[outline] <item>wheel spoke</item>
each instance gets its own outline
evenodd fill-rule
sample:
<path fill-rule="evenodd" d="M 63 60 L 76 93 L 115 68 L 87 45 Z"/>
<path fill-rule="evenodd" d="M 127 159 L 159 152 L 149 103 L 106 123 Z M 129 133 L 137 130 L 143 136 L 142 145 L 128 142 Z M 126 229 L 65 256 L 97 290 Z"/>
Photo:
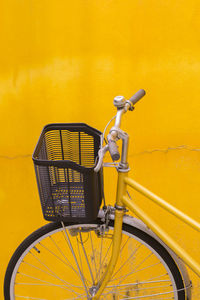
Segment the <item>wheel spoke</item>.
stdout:
<path fill-rule="evenodd" d="M 113 243 L 113 240 L 111 240 L 110 244 L 103 259 L 102 264 L 103 265 L 110 250 Z M 100 267 L 96 276 L 95 281 L 96 281 L 100 273 Z"/>
<path fill-rule="evenodd" d="M 30 297 L 19 295 L 15 295 L 15 297 L 20 298 L 28 299 L 41 300 L 47 300 L 47 298 L 42 298 Z"/>
<path fill-rule="evenodd" d="M 101 264 L 102 254 L 103 241 L 103 237 L 102 234 L 100 238 L 101 240 L 100 252 L 99 267 L 99 273 L 98 271 L 99 276 L 101 276 L 102 262 Z M 100 277 L 99 278 L 100 280 Z"/>
<path fill-rule="evenodd" d="M 129 241 L 130 239 L 130 238 L 129 236 L 122 247 L 121 246 L 120 253 L 118 254 L 122 254 L 123 249 L 125 249 L 125 247 Z"/>
<path fill-rule="evenodd" d="M 87 255 L 87 253 L 86 253 L 83 241 L 81 231 L 79 234 L 82 247 L 83 252 L 85 257 L 85 259 L 87 263 L 88 268 L 90 273 L 93 284 L 94 286 L 95 283 L 93 275 L 89 261 Z"/>
<path fill-rule="evenodd" d="M 174 293 L 173 289 L 172 291 L 159 293 L 152 294 L 140 296 L 137 296 L 125 298 L 122 300 L 135 299 L 141 299 L 151 297 L 159 297 L 164 295 L 168 295 Z M 164 298 L 160 298 L 163 300 L 164 300 Z M 173 300 L 173 297 L 172 298 Z"/>
<path fill-rule="evenodd" d="M 94 261 L 95 270 L 96 274 L 96 276 L 95 281 L 97 277 L 97 268 L 95 255 L 93 243 L 91 235 L 91 231 L 89 234 L 90 236 L 90 240 L 92 251 L 92 257 Z"/>
<path fill-rule="evenodd" d="M 151 253 L 144 258 L 133 270 L 132 272 L 126 275 L 121 279 L 119 283 L 120 283 L 126 279 L 129 275 L 133 274 L 134 271 L 134 273 L 138 272 L 137 268 L 143 264 L 147 259 L 153 255 L 152 251 Z M 147 268 L 150 266 L 146 267 Z M 145 269 L 144 267 L 143 270 Z"/>
<path fill-rule="evenodd" d="M 85 294 L 80 294 L 80 295 L 74 298 L 75 297 L 71 298 L 66 298 L 62 300 L 70 300 L 83 299 L 84 296 L 85 298 Z"/>
<path fill-rule="evenodd" d="M 58 287 L 57 286 L 61 287 L 65 289 L 69 288 L 65 286 L 67 285 L 59 285 L 49 282 L 33 276 L 31 276 L 28 274 L 23 273 L 19 273 L 20 275 L 36 280 L 44 283 L 50 286 L 54 286 Z M 27 285 L 39 285 L 36 283 L 37 284 L 33 283 L 27 283 Z M 21 283 L 16 282 L 15 284 L 17 285 Z M 76 294 L 78 294 L 77 292 Z"/>
<path fill-rule="evenodd" d="M 64 234 L 65 239 L 67 242 L 69 248 L 73 256 L 79 272 L 81 279 L 87 295 L 88 298 L 89 296 L 86 284 L 85 279 L 80 269 L 76 256 L 71 243 L 70 240 L 69 235 L 68 237 L 67 231 L 65 227 L 63 221 L 62 223 L 62 227 L 63 225 L 65 236 Z"/>
<path fill-rule="evenodd" d="M 40 271 L 61 281 L 62 283 L 63 281 L 66 285 L 66 286 L 70 287 L 71 286 L 81 289 L 83 289 L 83 287 L 76 286 L 71 283 L 67 282 L 66 281 L 62 279 L 58 276 L 52 271 L 51 272 L 53 273 L 46 272 L 48 271 L 42 270 L 42 269 L 35 266 L 27 262 L 23 261 L 23 263 L 27 264 L 27 265 Z M 49 269 L 47 266 L 46 267 Z"/>
<path fill-rule="evenodd" d="M 60 285 L 56 284 L 43 280 L 40 279 L 29 275 L 28 274 L 20 273 L 19 273 L 20 275 L 33 279 L 37 280 L 44 283 L 45 284 L 35 283 L 17 283 L 17 282 L 14 284 L 19 285 L 29 285 L 40 286 L 38 285 L 43 286 L 50 286 L 59 287 L 59 288 L 68 290 L 70 287 L 70 289 L 74 294 L 79 295 L 79 293 L 74 291 L 71 287 L 70 285 Z"/>
<path fill-rule="evenodd" d="M 69 264 L 67 263 L 53 252 L 44 245 L 42 244 L 44 243 L 39 242 L 40 245 L 45 249 L 59 260 L 62 262 L 75 272 L 80 279 L 80 275 L 78 273 L 73 267 L 69 262 Z"/>
<path fill-rule="evenodd" d="M 137 291 L 138 286 L 143 285 L 145 284 L 150 285 L 157 283 L 160 285 L 154 286 L 145 287 L 139 288 L 140 293 L 141 292 L 155 289 L 161 289 L 172 288 L 170 280 L 164 280 L 162 281 L 143 281 L 135 283 L 125 284 L 120 284 L 109 286 L 107 286 L 105 292 L 103 293 L 104 297 L 106 295 L 112 294 L 114 290 L 118 296 L 120 293 L 124 295 L 125 291 L 126 293 L 128 287 L 130 291 L 134 291 L 135 287 Z M 135 299 L 131 297 L 129 297 L 131 298 L 129 298 L 127 297 L 122 299 Z M 111 291 L 106 292 L 107 289 L 114 289 Z M 162 285 L 162 283 L 168 283 L 166 282 L 170 283 L 166 285 L 167 284 Z M 159 293 L 159 295 L 162 295 L 166 293 L 164 293 Z M 172 293 L 171 289 L 168 293 Z M 156 294 L 154 292 L 154 294 L 152 296 Z"/>
<path fill-rule="evenodd" d="M 136 249 L 128 258 L 120 267 L 113 275 L 111 279 L 124 267 L 131 258 L 135 255 L 142 245 L 140 244 Z"/>
<path fill-rule="evenodd" d="M 156 281 L 142 281 L 135 283 L 119 284 L 117 284 L 117 288 L 118 287 L 128 287 L 140 285 L 145 284 L 159 283 L 172 282 L 169 280 L 158 280 Z M 109 289 L 107 288 L 112 288 L 116 287 L 116 285 L 109 285 L 105 288 Z"/>
<path fill-rule="evenodd" d="M 173 295 L 169 297 L 165 298 L 163 298 L 163 296 L 167 295 L 168 296 L 170 294 L 174 293 L 174 291 L 170 291 L 170 292 L 157 293 L 145 295 L 137 296 L 130 296 L 129 298 L 129 296 L 121 298 L 124 300 L 135 299 L 142 299 L 149 298 L 154 300 L 155 299 L 151 297 L 156 297 L 157 300 L 163 300 L 170 299 L 174 299 L 174 296 Z M 118 295 L 120 294 L 117 288 L 115 291 L 110 292 L 106 293 L 102 293 L 102 296 L 105 296 L 115 294 L 116 296 L 120 296 Z M 160 297 L 161 297 L 162 296 L 162 298 L 157 298 Z M 124 294 L 123 292 L 122 295 Z"/>
<path fill-rule="evenodd" d="M 76 272 L 78 274 L 77 272 L 73 267 L 67 258 L 64 254 L 63 252 L 54 240 L 51 236 L 49 237 L 54 244 L 58 250 L 62 255 L 67 262 L 70 268 L 72 268 L 72 270 Z"/>
<path fill-rule="evenodd" d="M 112 280 L 111 281 L 123 279 L 122 278 L 124 279 L 121 281 L 120 282 L 120 283 L 126 279 L 127 277 L 136 273 L 138 273 L 145 270 L 156 266 L 160 264 L 160 262 L 153 264 L 138 270 L 133 269 L 132 271 L 124 276 L 123 275 L 117 278 L 115 278 Z M 126 275 L 126 278 L 125 277 Z"/>
<path fill-rule="evenodd" d="M 83 272 L 82 259 L 81 257 L 80 248 L 77 236 L 76 238 L 77 246 L 79 258 L 80 263 L 80 267 L 82 274 Z"/>
<path fill-rule="evenodd" d="M 168 273 L 164 273 L 166 274 L 162 274 L 158 276 L 149 278 L 150 281 L 153 280 L 160 278 L 162 278 L 168 276 Z M 161 262 L 157 263 L 160 264 L 160 263 Z"/>

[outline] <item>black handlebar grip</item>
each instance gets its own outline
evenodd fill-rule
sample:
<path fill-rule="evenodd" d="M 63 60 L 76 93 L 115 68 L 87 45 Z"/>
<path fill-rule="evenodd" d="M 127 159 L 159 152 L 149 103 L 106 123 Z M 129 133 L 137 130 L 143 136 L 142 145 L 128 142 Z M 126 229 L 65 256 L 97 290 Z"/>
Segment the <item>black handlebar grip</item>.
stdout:
<path fill-rule="evenodd" d="M 130 101 L 131 101 L 134 106 L 146 93 L 145 90 L 141 89 L 133 95 L 129 100 Z"/>
<path fill-rule="evenodd" d="M 108 142 L 110 155 L 111 155 L 112 160 L 115 161 L 119 160 L 120 156 L 118 149 L 118 147 L 115 141 L 113 140 L 109 140 Z"/>

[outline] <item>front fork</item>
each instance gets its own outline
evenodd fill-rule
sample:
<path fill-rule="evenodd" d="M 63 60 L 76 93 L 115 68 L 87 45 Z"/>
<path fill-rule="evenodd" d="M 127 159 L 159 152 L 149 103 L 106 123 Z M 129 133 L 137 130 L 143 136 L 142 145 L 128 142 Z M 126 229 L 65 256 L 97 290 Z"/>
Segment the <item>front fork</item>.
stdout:
<path fill-rule="evenodd" d="M 122 235 L 122 230 L 123 218 L 125 209 L 122 202 L 122 198 L 126 193 L 126 184 L 124 180 L 124 178 L 128 176 L 128 171 L 126 172 L 120 172 L 119 170 L 118 174 L 118 178 L 117 193 L 116 198 L 115 213 L 114 230 L 113 237 L 112 252 L 110 261 L 107 268 L 100 281 L 96 288 L 97 288 L 97 292 L 96 293 L 91 299 L 96 300 L 98 300 L 100 297 L 112 275 L 117 262 L 120 250 Z"/>

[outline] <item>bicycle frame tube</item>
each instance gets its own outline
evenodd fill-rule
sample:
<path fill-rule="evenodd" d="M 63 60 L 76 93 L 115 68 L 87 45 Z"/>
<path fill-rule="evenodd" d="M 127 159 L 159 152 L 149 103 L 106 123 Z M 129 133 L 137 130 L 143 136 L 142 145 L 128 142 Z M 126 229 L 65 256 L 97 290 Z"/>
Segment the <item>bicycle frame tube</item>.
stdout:
<path fill-rule="evenodd" d="M 181 220 L 194 229 L 200 232 L 200 223 L 199 223 L 191 218 L 187 215 L 182 212 L 161 198 L 154 194 L 150 191 L 132 179 L 127 177 L 123 180 L 125 180 L 125 184 L 126 183 L 131 187 L 151 200 Z"/>
<path fill-rule="evenodd" d="M 182 259 L 187 266 L 189 266 L 200 278 L 200 266 L 197 261 L 196 261 L 183 249 L 163 230 L 159 226 L 141 209 L 130 199 L 124 194 L 122 197 L 122 203 L 131 211 L 136 215 L 168 246 Z M 191 227 L 200 232 L 200 224 L 173 206 L 151 192 L 135 181 L 130 178 L 124 177 L 124 182 L 131 187 L 148 198 L 153 201 L 164 209 L 172 214 L 187 224 Z"/>
<path fill-rule="evenodd" d="M 99 284 L 97 294 L 91 299 L 96 300 L 98 300 L 111 277 L 113 273 L 119 255 L 121 242 L 122 232 L 122 227 L 124 212 L 122 200 L 126 193 L 126 184 L 124 178 L 127 177 L 128 172 L 118 172 L 118 182 L 117 187 L 116 204 L 115 219 L 114 224 L 114 228 L 113 241 L 111 258 L 107 269 L 104 275 Z"/>

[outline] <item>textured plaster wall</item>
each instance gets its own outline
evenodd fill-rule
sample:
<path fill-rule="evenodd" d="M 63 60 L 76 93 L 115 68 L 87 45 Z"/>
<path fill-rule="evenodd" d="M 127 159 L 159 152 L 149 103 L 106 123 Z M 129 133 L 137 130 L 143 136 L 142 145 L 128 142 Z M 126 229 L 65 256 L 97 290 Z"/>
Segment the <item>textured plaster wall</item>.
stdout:
<path fill-rule="evenodd" d="M 79 0 L 75 1 L 1 0 L 0 7 L 0 123 L 1 128 L 0 143 L 0 167 L 1 255 L 1 283 L 9 259 L 17 245 L 33 230 L 45 223 L 42 217 L 31 156 L 41 130 L 45 124 L 53 122 L 85 122 L 101 130 L 115 113 L 112 103 L 113 97 L 119 94 L 129 97 L 140 88 L 146 89 L 147 95 L 132 114 L 127 115 L 122 127 L 130 133 L 130 154 L 131 176 L 174 205 L 198 220 L 200 207 L 200 42 L 200 4 L 198 0 L 183 1 L 173 0 Z M 179 222 L 136 194 L 132 196 L 174 237 L 199 261 L 200 236 Z M 109 203 L 114 202 L 115 188 L 112 184 L 116 175 L 111 169 L 105 171 L 105 182 L 106 198 Z"/>

